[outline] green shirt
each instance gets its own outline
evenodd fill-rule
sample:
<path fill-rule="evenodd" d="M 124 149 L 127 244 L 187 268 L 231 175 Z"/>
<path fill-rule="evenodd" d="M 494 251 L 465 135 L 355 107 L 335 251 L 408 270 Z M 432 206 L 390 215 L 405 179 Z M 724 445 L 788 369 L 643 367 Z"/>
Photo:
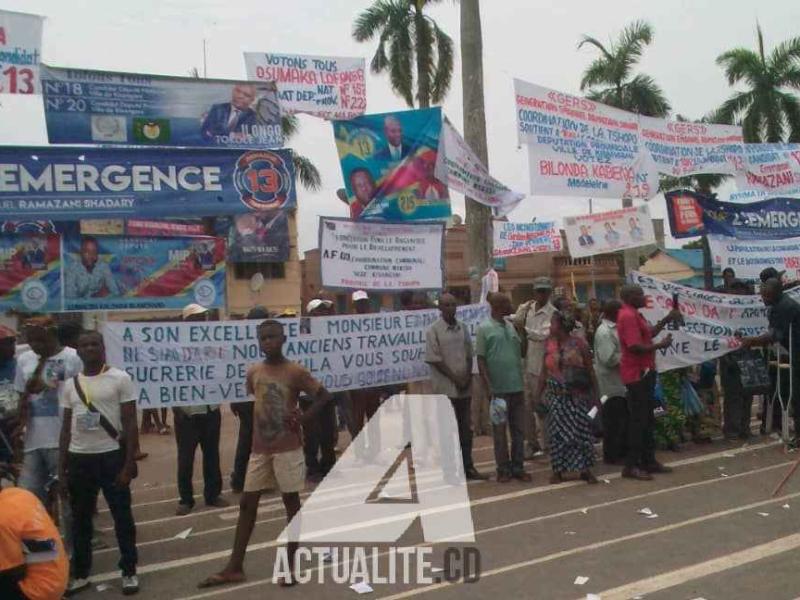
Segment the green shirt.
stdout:
<path fill-rule="evenodd" d="M 523 391 L 522 359 L 521 354 L 521 342 L 513 326 L 507 323 L 501 323 L 491 318 L 478 326 L 476 338 L 476 355 L 485 359 L 489 377 L 492 395 L 519 393 Z"/>

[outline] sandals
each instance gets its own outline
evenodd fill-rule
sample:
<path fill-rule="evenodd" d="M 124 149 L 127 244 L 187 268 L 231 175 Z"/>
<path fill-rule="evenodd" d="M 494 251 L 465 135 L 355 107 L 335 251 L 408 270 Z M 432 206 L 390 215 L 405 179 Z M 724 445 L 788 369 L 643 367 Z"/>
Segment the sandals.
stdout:
<path fill-rule="evenodd" d="M 218 573 L 208 577 L 197 585 L 198 589 L 204 589 L 226 585 L 246 582 L 246 576 L 242 573 L 232 574 Z"/>

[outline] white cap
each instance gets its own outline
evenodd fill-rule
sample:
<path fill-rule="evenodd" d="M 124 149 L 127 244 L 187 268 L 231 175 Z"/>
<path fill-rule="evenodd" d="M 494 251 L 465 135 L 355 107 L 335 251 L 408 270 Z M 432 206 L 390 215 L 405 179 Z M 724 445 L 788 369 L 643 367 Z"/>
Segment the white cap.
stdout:
<path fill-rule="evenodd" d="M 196 303 L 192 303 L 184 307 L 182 311 L 182 318 L 185 319 L 192 316 L 208 313 L 208 309 Z"/>
<path fill-rule="evenodd" d="M 352 301 L 355 302 L 369 299 L 369 297 L 366 291 L 362 290 L 359 290 L 352 293 Z"/>
<path fill-rule="evenodd" d="M 332 301 L 325 299 L 315 298 L 308 302 L 306 308 L 306 312 L 310 314 L 311 313 L 318 308 L 322 306 L 327 306 L 329 307 L 333 305 Z"/>

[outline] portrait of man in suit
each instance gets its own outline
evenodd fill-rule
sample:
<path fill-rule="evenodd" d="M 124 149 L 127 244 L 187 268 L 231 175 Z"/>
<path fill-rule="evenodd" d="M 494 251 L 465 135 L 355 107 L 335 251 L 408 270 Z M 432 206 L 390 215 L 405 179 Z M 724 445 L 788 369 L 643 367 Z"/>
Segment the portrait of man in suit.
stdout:
<path fill-rule="evenodd" d="M 585 247 L 594 245 L 594 240 L 590 232 L 589 227 L 585 225 L 581 225 L 580 228 L 581 235 L 579 237 L 579 245 Z"/>
<path fill-rule="evenodd" d="M 371 174 L 367 169 L 361 168 L 357 168 L 350 172 L 350 184 L 354 197 L 350 205 L 350 215 L 351 219 L 358 219 L 363 211 L 373 199 L 375 192 L 375 185 L 374 180 Z"/>
<path fill-rule="evenodd" d="M 251 108 L 256 96 L 256 91 L 254 85 L 244 84 L 236 84 L 232 90 L 231 102 L 214 104 L 204 118 L 201 129 L 204 139 L 211 141 L 215 136 L 227 136 L 233 133 L 250 133 L 250 128 L 257 123 L 256 112 Z"/>
<path fill-rule="evenodd" d="M 397 163 L 405 159 L 411 152 L 411 144 L 404 141 L 402 125 L 396 117 L 389 115 L 384 120 L 384 133 L 387 143 L 376 153 L 375 158 L 378 160 L 390 163 Z"/>

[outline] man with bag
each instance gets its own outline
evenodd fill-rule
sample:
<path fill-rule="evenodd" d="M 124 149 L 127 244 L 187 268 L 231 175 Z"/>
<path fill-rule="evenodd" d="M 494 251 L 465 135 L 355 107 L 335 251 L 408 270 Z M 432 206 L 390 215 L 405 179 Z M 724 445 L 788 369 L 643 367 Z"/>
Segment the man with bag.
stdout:
<path fill-rule="evenodd" d="M 537 453 L 547 449 L 546 429 L 543 417 L 536 410 L 541 404 L 536 393 L 539 387 L 539 379 L 543 365 L 545 353 L 545 342 L 549 335 L 552 316 L 556 309 L 550 301 L 552 290 L 551 280 L 546 277 L 538 277 L 533 281 L 534 293 L 533 298 L 519 306 L 513 320 L 514 325 L 527 350 L 525 361 L 524 383 L 525 393 L 525 458 L 529 460 L 535 457 Z"/>
<path fill-rule="evenodd" d="M 121 556 L 119 563 L 122 574 L 122 590 L 125 595 L 138 593 L 136 533 L 131 504 L 130 482 L 137 474 L 135 457 L 138 441 L 135 394 L 131 377 L 123 371 L 107 365 L 103 340 L 101 333 L 92 331 L 81 334 L 78 343 L 78 354 L 83 362 L 83 373 L 73 377 L 65 383 L 61 404 L 64 411 L 60 442 L 60 479 L 66 482 L 73 519 L 72 524 L 73 543 L 72 576 L 66 595 L 71 595 L 90 588 L 92 517 L 98 493 L 101 489 L 112 515 Z"/>

